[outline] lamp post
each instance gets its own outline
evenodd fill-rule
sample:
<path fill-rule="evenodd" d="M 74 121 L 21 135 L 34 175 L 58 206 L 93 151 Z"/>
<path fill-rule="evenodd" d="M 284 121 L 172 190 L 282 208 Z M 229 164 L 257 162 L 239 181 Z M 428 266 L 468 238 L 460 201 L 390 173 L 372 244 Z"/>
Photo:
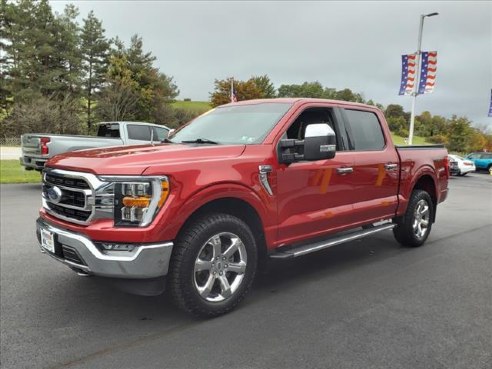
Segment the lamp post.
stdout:
<path fill-rule="evenodd" d="M 418 40 L 418 44 L 416 60 L 416 75 L 417 77 L 414 86 L 412 94 L 413 98 L 412 103 L 409 134 L 408 144 L 412 146 L 414 129 L 415 113 L 415 108 L 418 88 L 420 81 L 420 64 L 421 48 L 423 28 L 424 20 L 426 17 L 430 17 L 438 15 L 440 13 L 435 12 L 427 14 L 420 16 L 420 22 Z"/>

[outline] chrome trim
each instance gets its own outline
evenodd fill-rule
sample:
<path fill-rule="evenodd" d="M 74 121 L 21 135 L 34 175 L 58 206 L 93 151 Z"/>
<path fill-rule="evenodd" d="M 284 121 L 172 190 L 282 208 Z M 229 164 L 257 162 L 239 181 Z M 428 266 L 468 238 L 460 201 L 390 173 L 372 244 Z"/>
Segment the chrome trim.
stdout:
<path fill-rule="evenodd" d="M 148 210 L 144 215 L 140 224 L 134 226 L 143 227 L 148 226 L 153 220 L 158 210 L 158 206 L 162 193 L 162 187 L 161 183 L 164 181 L 169 182 L 168 176 L 97 176 L 93 174 L 84 172 L 74 172 L 63 170 L 46 168 L 43 174 L 43 186 L 57 186 L 63 190 L 84 193 L 85 197 L 85 202 L 84 207 L 79 207 L 67 204 L 53 202 L 42 193 L 43 206 L 49 214 L 60 219 L 77 224 L 84 225 L 90 224 L 94 219 L 114 219 L 114 205 L 101 204 L 101 199 L 114 197 L 113 191 L 115 183 L 128 181 L 139 182 L 146 182 L 151 184 L 153 196 L 149 206 Z M 60 186 L 46 179 L 47 174 L 61 177 L 82 180 L 88 184 L 89 189 L 83 189 L 74 187 Z M 50 207 L 50 203 L 69 209 L 90 212 L 90 214 L 86 220 L 79 220 L 59 213 Z"/>
<path fill-rule="evenodd" d="M 385 169 L 389 171 L 392 171 L 397 169 L 398 168 L 398 164 L 394 163 L 388 163 L 384 165 Z"/>
<path fill-rule="evenodd" d="M 336 170 L 338 174 L 343 175 L 348 174 L 353 172 L 353 168 L 351 167 L 343 167 L 341 168 L 337 168 Z"/>
<path fill-rule="evenodd" d="M 269 256 L 272 258 L 277 258 L 281 259 L 288 258 L 292 258 L 304 255 L 323 249 L 362 238 L 382 231 L 393 229 L 397 225 L 392 223 L 390 224 L 385 224 L 373 227 L 367 229 L 363 229 L 350 234 L 332 238 L 310 244 L 304 245 L 288 250 L 281 250 Z"/>
<path fill-rule="evenodd" d="M 46 251 L 40 246 L 41 251 L 68 266 L 79 269 L 90 274 L 119 278 L 135 278 L 142 279 L 163 276 L 167 274 L 172 251 L 174 244 L 172 241 L 153 244 L 135 244 L 136 247 L 131 251 L 120 251 L 108 250 L 103 252 L 88 238 L 82 235 L 56 227 L 39 218 L 37 222 L 38 229 L 44 229 L 58 236 L 59 242 L 76 250 L 77 252 L 87 265 L 81 265 L 61 258 L 51 253 Z"/>
<path fill-rule="evenodd" d="M 272 166 L 270 165 L 259 165 L 259 178 L 260 182 L 266 191 L 270 196 L 273 196 L 273 192 L 269 183 L 268 178 L 268 173 L 272 173 Z"/>

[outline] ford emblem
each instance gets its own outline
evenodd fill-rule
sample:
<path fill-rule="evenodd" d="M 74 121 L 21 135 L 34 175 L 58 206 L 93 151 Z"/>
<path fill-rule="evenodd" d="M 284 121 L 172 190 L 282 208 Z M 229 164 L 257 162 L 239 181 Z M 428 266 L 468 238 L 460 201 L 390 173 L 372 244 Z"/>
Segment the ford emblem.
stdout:
<path fill-rule="evenodd" d="M 47 195 L 49 199 L 51 202 L 56 204 L 60 202 L 62 198 L 62 193 L 61 189 L 56 186 L 54 186 L 47 191 Z"/>

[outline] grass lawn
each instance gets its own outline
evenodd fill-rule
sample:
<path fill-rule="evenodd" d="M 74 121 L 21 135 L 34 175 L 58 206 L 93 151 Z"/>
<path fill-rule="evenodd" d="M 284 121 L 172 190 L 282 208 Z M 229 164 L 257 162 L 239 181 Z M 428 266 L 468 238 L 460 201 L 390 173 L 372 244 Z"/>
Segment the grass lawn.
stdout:
<path fill-rule="evenodd" d="M 41 181 L 41 174 L 36 171 L 26 171 L 20 164 L 18 160 L 0 160 L 0 183 L 37 183 Z"/>
<path fill-rule="evenodd" d="M 408 139 L 405 137 L 398 136 L 392 133 L 392 138 L 395 145 L 406 145 L 405 139 Z M 425 137 L 415 136 L 413 138 L 413 145 L 422 145 L 431 144 L 427 142 L 426 141 Z"/>
<path fill-rule="evenodd" d="M 205 101 L 177 101 L 173 103 L 172 102 L 172 106 L 176 108 L 180 108 L 182 109 L 189 110 L 201 113 L 203 113 L 211 109 L 212 108 L 209 102 Z"/>

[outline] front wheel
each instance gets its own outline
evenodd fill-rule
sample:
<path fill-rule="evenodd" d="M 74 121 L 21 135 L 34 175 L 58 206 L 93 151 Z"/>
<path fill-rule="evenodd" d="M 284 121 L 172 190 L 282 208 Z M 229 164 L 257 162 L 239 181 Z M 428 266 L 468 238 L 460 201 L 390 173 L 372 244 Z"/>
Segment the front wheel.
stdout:
<path fill-rule="evenodd" d="M 431 231 L 434 208 L 431 197 L 426 191 L 420 190 L 414 190 L 411 196 L 405 215 L 397 221 L 397 226 L 392 230 L 397 241 L 404 246 L 415 247 L 421 246 L 425 242 Z"/>
<path fill-rule="evenodd" d="M 244 298 L 252 283 L 256 271 L 257 261 L 257 250 L 254 237 L 247 224 L 237 217 L 227 214 L 212 214 L 204 216 L 187 227 L 178 238 L 173 254 L 168 279 L 168 287 L 172 297 L 177 306 L 183 310 L 196 316 L 209 318 L 229 312 Z"/>

